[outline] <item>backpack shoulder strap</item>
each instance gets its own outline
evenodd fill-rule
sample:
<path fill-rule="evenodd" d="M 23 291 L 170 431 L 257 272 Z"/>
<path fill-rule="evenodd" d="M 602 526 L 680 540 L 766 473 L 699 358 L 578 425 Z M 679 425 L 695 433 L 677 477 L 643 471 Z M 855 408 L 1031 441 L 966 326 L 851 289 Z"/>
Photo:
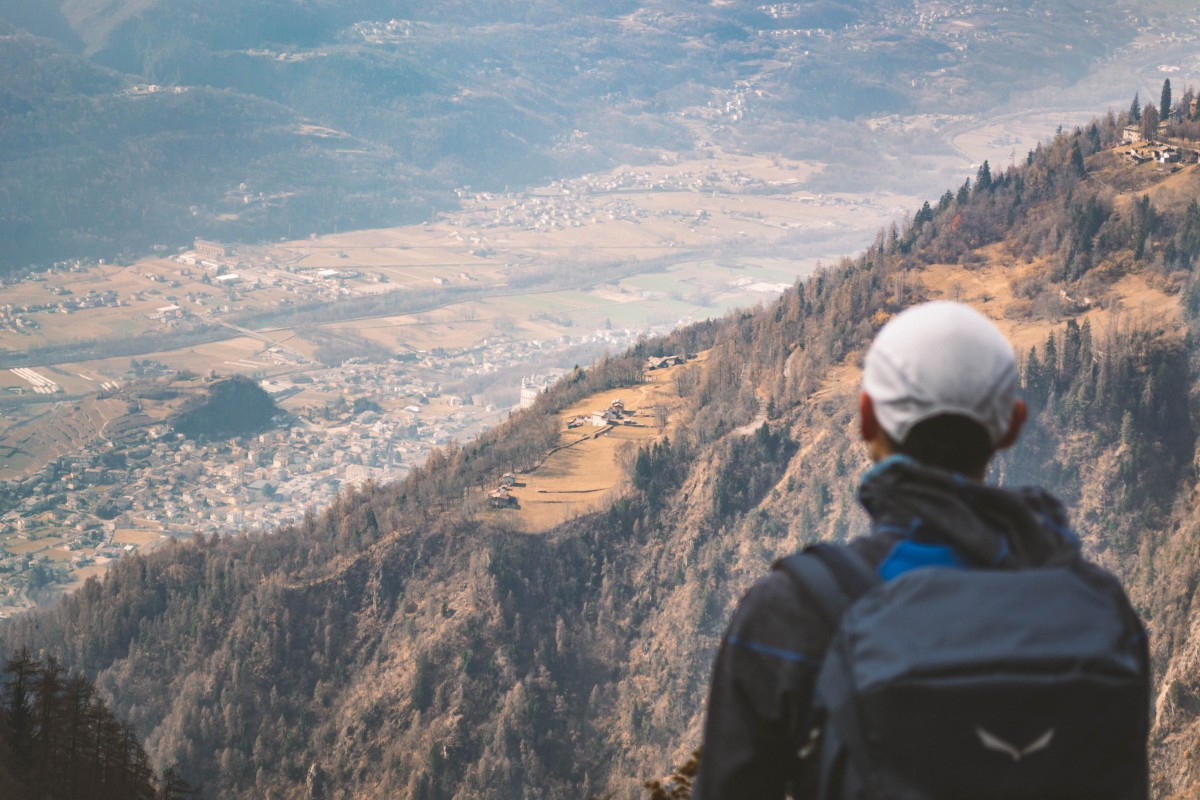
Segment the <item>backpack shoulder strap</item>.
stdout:
<path fill-rule="evenodd" d="M 818 543 L 776 562 L 774 567 L 788 575 L 804 594 L 813 600 L 822 617 L 831 629 L 836 628 L 841 616 L 852 603 L 882 580 L 856 551 L 847 546 Z"/>

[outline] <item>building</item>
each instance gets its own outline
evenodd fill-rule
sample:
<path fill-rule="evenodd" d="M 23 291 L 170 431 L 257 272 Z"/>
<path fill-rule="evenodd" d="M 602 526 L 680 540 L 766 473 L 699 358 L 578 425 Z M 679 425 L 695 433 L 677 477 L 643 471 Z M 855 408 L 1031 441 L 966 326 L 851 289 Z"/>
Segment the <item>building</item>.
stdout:
<path fill-rule="evenodd" d="M 602 427 L 619 422 L 619 416 L 608 409 L 593 412 L 591 416 L 591 425 L 595 427 Z"/>
<path fill-rule="evenodd" d="M 194 249 L 201 257 L 222 260 L 228 258 L 230 254 L 228 248 L 218 242 L 200 239 L 196 239 L 194 245 Z"/>
<path fill-rule="evenodd" d="M 527 378 L 522 380 L 522 384 L 520 392 L 520 398 L 517 407 L 523 409 L 531 407 L 535 403 L 538 396 L 544 391 L 544 387 L 534 383 Z"/>
<path fill-rule="evenodd" d="M 652 357 L 648 359 L 646 366 L 647 370 L 663 369 L 686 363 L 686 357 L 680 354 L 663 357 Z"/>
<path fill-rule="evenodd" d="M 506 487 L 501 486 L 489 493 L 489 505 L 493 508 L 515 508 L 519 505 L 516 497 L 509 493 Z"/>

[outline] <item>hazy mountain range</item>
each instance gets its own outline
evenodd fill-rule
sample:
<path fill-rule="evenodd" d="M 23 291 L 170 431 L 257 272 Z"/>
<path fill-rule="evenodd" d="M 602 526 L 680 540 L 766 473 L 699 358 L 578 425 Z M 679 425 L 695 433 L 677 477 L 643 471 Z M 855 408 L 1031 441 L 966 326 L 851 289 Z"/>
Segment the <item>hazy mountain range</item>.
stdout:
<path fill-rule="evenodd" d="M 702 147 L 708 141 L 811 158 L 833 164 L 826 186 L 874 186 L 888 180 L 925 186 L 904 156 L 945 149 L 926 134 L 906 134 L 889 143 L 853 121 L 886 114 L 979 114 L 1024 91 L 1069 87 L 1097 63 L 1131 44 L 1149 23 L 1172 29 L 1147 9 L 1087 8 L 1047 0 L 1014 4 L 815 2 L 764 4 L 613 0 L 585 5 L 562 2 L 394 2 L 72 0 L 44 3 L 0 2 L 0 149 L 6 156 L 0 179 L 0 268 L 7 271 L 64 259 L 129 258 L 158 247 L 172 251 L 198 237 L 243 241 L 412 222 L 453 205 L 455 188 L 496 189 Z"/>

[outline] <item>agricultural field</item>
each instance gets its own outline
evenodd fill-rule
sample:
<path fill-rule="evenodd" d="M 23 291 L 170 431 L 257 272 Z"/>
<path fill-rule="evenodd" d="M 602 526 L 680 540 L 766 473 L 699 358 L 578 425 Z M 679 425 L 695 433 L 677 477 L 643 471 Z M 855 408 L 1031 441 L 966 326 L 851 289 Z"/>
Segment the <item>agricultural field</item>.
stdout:
<path fill-rule="evenodd" d="M 57 401 L 49 407 L 33 406 L 26 409 L 26 418 L 21 422 L 0 427 L 0 480 L 10 480 L 40 469 L 55 457 L 75 452 L 88 446 L 103 434 L 108 423 L 128 413 L 127 403 L 123 400 L 111 397 L 86 396 L 74 403 Z"/>

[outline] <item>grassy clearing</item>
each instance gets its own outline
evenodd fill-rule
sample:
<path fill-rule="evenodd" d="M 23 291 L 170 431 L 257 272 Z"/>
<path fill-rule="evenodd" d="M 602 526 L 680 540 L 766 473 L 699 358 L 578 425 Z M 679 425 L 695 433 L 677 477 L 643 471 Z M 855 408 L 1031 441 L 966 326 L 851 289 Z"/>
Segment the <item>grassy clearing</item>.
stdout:
<path fill-rule="evenodd" d="M 920 279 L 930 293 L 930 299 L 957 299 L 971 304 L 988 315 L 1012 342 L 1018 354 L 1023 357 L 1031 347 L 1043 345 L 1049 332 L 1061 327 L 1061 320 L 1048 321 L 1011 314 L 1010 307 L 1014 300 L 1012 285 L 1037 265 L 1015 264 L 998 245 L 978 251 L 987 259 L 983 265 L 967 271 L 956 265 L 932 265 L 920 273 Z M 1111 287 L 1112 296 L 1117 299 L 1112 308 L 1094 306 L 1078 315 L 1077 321 L 1090 320 L 1093 330 L 1100 331 L 1119 322 L 1124 328 L 1132 323 L 1155 321 L 1170 326 L 1181 325 L 1180 309 L 1177 298 L 1150 284 L 1144 276 L 1132 274 L 1125 276 Z"/>
<path fill-rule="evenodd" d="M 152 531 L 137 529 L 119 529 L 114 532 L 113 541 L 116 544 L 132 544 L 143 547 L 150 545 L 156 545 L 164 541 L 165 537 L 157 531 Z"/>
<path fill-rule="evenodd" d="M 537 469 L 519 477 L 518 484 L 512 491 L 521 506 L 517 509 L 488 512 L 507 520 L 520 530 L 532 533 L 545 531 L 566 520 L 603 507 L 627 488 L 628 465 L 639 449 L 671 433 L 682 403 L 674 384 L 672 369 L 647 373 L 644 385 L 599 393 L 576 403 L 560 415 L 563 425 L 558 449 L 548 455 Z M 630 425 L 623 424 L 601 428 L 588 425 L 567 430 L 566 420 L 607 408 L 618 398 L 625 402 Z"/>

